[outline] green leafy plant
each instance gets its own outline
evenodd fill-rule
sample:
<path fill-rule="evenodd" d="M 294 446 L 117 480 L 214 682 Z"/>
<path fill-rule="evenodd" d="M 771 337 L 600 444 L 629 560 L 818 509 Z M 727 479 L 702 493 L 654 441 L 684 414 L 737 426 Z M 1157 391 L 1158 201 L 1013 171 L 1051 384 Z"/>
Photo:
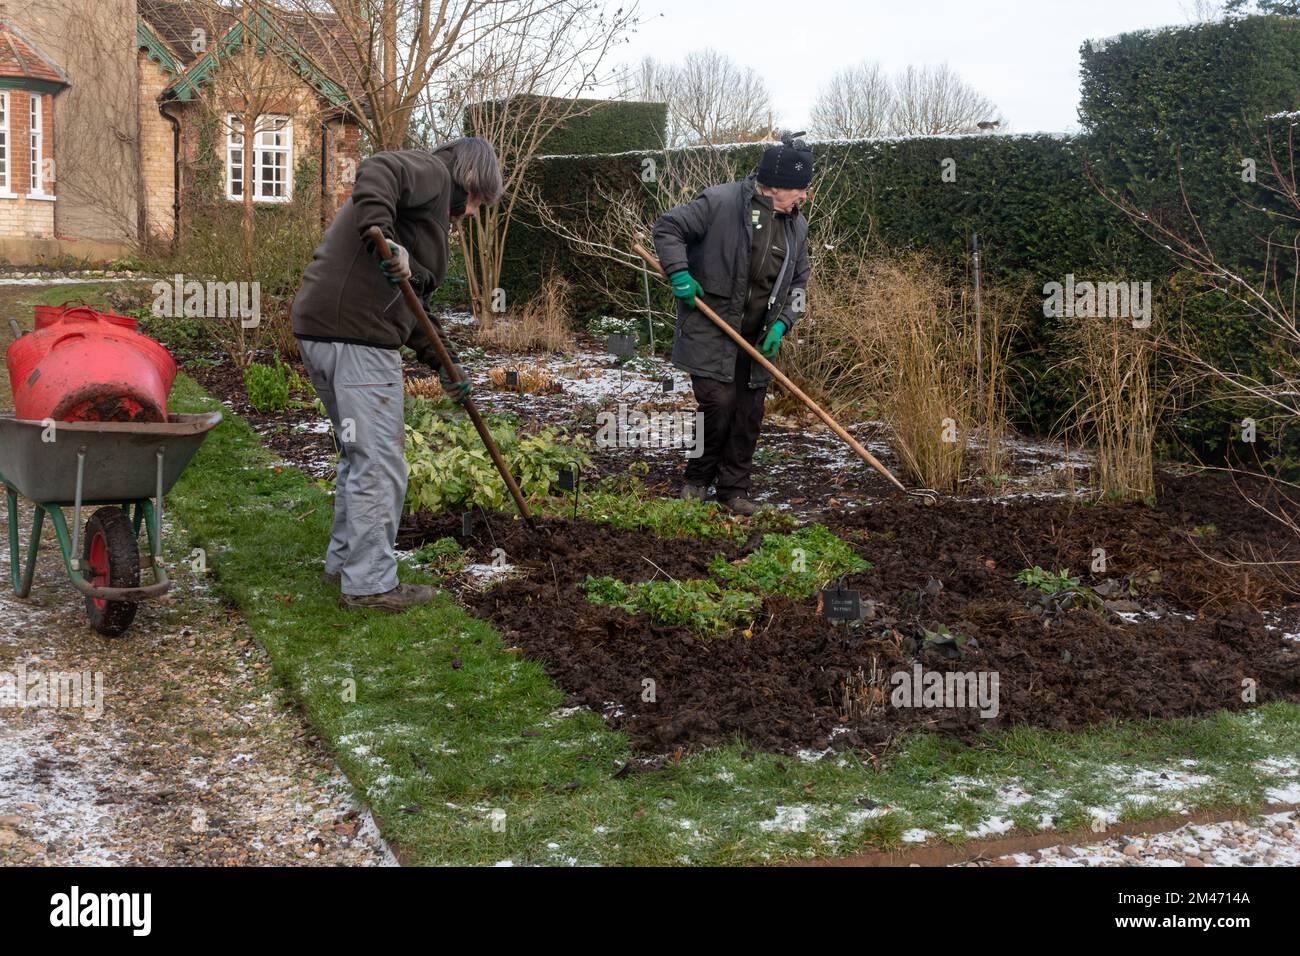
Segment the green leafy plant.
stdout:
<path fill-rule="evenodd" d="M 276 364 L 272 366 L 256 364 L 250 364 L 244 369 L 243 376 L 245 389 L 250 403 L 255 410 L 263 414 L 282 412 L 288 408 L 291 388 L 290 374 L 292 370 L 277 357 Z"/>
<path fill-rule="evenodd" d="M 822 525 L 813 525 L 788 534 L 767 534 L 758 549 L 738 562 L 731 563 L 716 555 L 709 568 L 714 577 L 730 585 L 766 594 L 778 594 L 794 598 L 810 596 L 829 582 L 848 574 L 867 570 L 872 566 L 853 552 L 847 543 L 838 538 Z"/>
<path fill-rule="evenodd" d="M 963 647 L 969 642 L 969 638 L 963 634 L 951 631 L 946 624 L 939 622 L 931 629 L 922 627 L 923 645 L 944 644 L 950 641 L 958 647 Z"/>
<path fill-rule="evenodd" d="M 608 315 L 601 315 L 589 322 L 587 326 L 588 333 L 594 338 L 603 340 L 611 335 L 635 335 L 637 328 L 637 321 L 631 318 L 620 318 Z"/>
<path fill-rule="evenodd" d="M 416 398 L 408 398 L 405 448 L 409 471 L 406 505 L 410 511 L 426 510 L 436 512 L 472 504 L 495 511 L 505 508 L 511 497 L 470 419 L 440 414 L 432 403 Z M 582 436 L 568 437 L 559 429 L 547 428 L 533 434 L 522 433 L 513 421 L 497 416 L 488 416 L 488 427 L 514 477 L 526 497 L 546 496 L 563 467 L 590 468 L 590 441 Z"/>
<path fill-rule="evenodd" d="M 1039 590 L 1047 594 L 1055 594 L 1062 591 L 1077 590 L 1080 586 L 1080 579 L 1070 574 L 1068 570 L 1059 570 L 1055 572 L 1047 571 L 1038 566 L 1018 572 L 1015 578 L 1016 582 Z"/>
<path fill-rule="evenodd" d="M 761 598 L 756 594 L 722 587 L 711 581 L 698 579 L 685 581 L 657 581 L 629 584 L 607 577 L 589 577 L 584 581 L 584 590 L 589 601 L 618 608 L 630 614 L 646 613 L 654 622 L 668 626 L 685 627 L 705 635 L 716 635 L 732 631 L 755 614 L 761 606 Z"/>
<path fill-rule="evenodd" d="M 579 501 L 579 516 L 626 530 L 647 530 L 662 538 L 703 540 L 711 538 L 728 538 L 740 544 L 756 529 L 788 527 L 794 519 L 773 510 L 766 510 L 751 518 L 742 519 L 722 510 L 714 503 L 691 499 L 664 498 L 648 493 L 636 471 L 644 471 L 634 463 L 627 474 L 607 476 L 584 490 Z"/>
<path fill-rule="evenodd" d="M 466 563 L 464 550 L 454 538 L 444 537 L 424 545 L 412 553 L 412 557 L 418 564 L 429 565 L 444 573 L 460 571 Z"/>

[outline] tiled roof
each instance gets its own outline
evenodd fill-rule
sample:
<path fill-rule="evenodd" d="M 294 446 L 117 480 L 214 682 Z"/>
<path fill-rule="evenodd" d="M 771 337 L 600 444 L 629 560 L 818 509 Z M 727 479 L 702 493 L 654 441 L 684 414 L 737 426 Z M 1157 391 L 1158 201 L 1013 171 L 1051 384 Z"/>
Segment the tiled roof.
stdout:
<path fill-rule="evenodd" d="M 66 86 L 70 81 L 60 66 L 23 35 L 17 28 L 5 21 L 0 20 L 0 78 L 34 80 Z"/>
<path fill-rule="evenodd" d="M 215 43 L 235 22 L 235 18 L 211 5 L 160 0 L 138 0 L 138 12 L 186 69 L 203 55 L 203 50 L 194 50 L 195 30 L 203 31 L 205 44 Z M 362 86 L 358 80 L 356 58 L 347 54 L 356 47 L 347 39 L 336 19 L 326 16 L 308 18 L 302 14 L 268 7 L 264 8 L 271 14 L 285 35 L 331 79 L 352 87 L 358 99 L 362 98 Z M 206 36 L 215 31 L 219 36 Z"/>

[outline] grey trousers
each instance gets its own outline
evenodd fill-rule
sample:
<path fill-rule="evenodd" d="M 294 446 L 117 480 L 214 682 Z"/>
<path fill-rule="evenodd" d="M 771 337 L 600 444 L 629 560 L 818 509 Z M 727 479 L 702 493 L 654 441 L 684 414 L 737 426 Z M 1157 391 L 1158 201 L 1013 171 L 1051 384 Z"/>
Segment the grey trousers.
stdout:
<path fill-rule="evenodd" d="M 335 512 L 325 563 L 326 573 L 342 572 L 342 593 L 357 596 L 379 594 L 398 586 L 394 546 L 406 491 L 408 472 L 404 454 L 403 377 L 399 351 L 342 342 L 318 342 L 299 339 L 300 352 L 313 385 L 329 415 L 340 450 L 335 489 Z"/>

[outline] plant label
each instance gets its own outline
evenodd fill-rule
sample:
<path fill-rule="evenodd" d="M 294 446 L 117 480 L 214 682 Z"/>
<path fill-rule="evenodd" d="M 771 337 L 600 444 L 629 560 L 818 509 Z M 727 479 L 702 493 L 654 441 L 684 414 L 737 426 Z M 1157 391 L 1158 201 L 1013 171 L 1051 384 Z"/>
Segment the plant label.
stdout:
<path fill-rule="evenodd" d="M 510 387 L 517 387 L 519 383 L 518 378 L 518 372 L 515 370 L 507 370 L 505 374 L 506 384 Z"/>
<path fill-rule="evenodd" d="M 674 389 L 674 378 L 671 376 L 666 376 L 661 380 L 663 394 L 672 393 Z"/>
<path fill-rule="evenodd" d="M 473 518 L 472 513 L 467 512 L 462 515 L 462 536 L 467 537 L 471 536 L 473 532 Z"/>
<path fill-rule="evenodd" d="M 835 589 L 822 591 L 823 617 L 829 620 L 855 621 L 862 619 L 862 612 L 860 591 L 851 589 Z"/>
<path fill-rule="evenodd" d="M 607 340 L 607 348 L 610 353 L 620 358 L 624 358 L 630 356 L 634 350 L 632 339 L 631 335 L 623 334 L 611 334 Z"/>
<path fill-rule="evenodd" d="M 558 476 L 558 487 L 564 491 L 573 491 L 575 488 L 575 475 L 573 469 L 565 468 L 559 471 Z"/>

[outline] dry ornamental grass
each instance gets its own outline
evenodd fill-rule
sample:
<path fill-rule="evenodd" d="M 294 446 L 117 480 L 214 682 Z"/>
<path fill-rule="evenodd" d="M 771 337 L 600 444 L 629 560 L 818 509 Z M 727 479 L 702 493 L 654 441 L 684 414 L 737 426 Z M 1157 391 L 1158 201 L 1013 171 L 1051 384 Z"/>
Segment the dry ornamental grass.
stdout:
<path fill-rule="evenodd" d="M 538 292 L 520 310 L 504 315 L 489 313 L 480 318 L 475 333 L 476 345 L 495 347 L 517 352 L 538 352 L 555 353 L 571 349 L 574 341 L 569 312 L 571 290 L 568 282 L 557 273 L 552 273 Z"/>

